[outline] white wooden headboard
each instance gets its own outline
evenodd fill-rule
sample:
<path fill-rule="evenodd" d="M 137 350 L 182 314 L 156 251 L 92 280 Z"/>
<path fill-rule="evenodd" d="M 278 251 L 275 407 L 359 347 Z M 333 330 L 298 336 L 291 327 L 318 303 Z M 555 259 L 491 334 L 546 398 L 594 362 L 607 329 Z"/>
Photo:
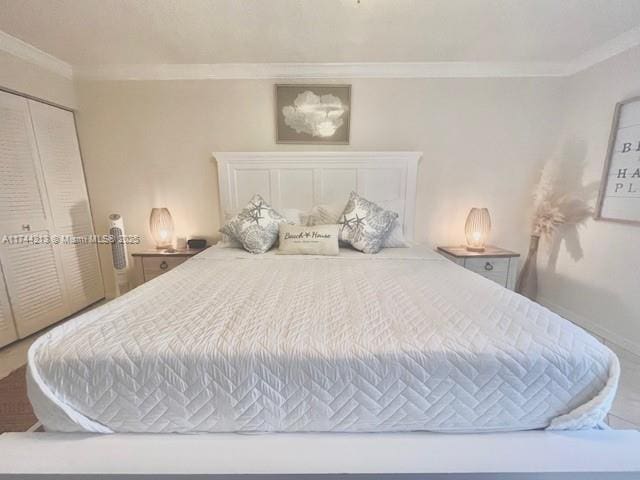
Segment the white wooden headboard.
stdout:
<path fill-rule="evenodd" d="M 213 154 L 218 164 L 218 176 L 220 197 L 221 219 L 225 212 L 235 213 L 244 207 L 255 193 L 259 193 L 275 208 L 294 208 L 309 210 L 313 205 L 346 202 L 351 191 L 355 191 L 385 208 L 397 212 L 406 238 L 412 241 L 414 232 L 417 166 L 422 152 L 301 152 L 217 152 Z"/>

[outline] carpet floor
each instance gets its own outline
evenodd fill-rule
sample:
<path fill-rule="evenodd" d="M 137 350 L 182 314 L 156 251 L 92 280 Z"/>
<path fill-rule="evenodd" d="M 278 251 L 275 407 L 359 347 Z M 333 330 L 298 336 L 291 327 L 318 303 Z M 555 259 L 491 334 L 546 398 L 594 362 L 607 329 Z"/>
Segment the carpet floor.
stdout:
<path fill-rule="evenodd" d="M 34 425 L 37 421 L 27 396 L 26 379 L 26 366 L 23 366 L 6 377 L 0 380 L 0 433 L 9 432 L 24 432 Z"/>

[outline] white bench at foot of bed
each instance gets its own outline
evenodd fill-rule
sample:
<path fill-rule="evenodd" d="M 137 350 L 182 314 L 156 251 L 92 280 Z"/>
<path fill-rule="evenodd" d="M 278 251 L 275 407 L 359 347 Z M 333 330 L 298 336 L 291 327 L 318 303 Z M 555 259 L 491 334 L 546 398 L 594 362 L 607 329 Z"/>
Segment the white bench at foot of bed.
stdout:
<path fill-rule="evenodd" d="M 227 434 L 175 435 L 161 434 L 120 434 L 106 435 L 50 433 L 8 433 L 0 436 L 0 474 L 200 474 L 208 474 L 219 478 L 265 475 L 277 478 L 283 475 L 307 479 L 307 475 L 325 475 L 340 479 L 345 474 L 360 474 L 362 478 L 403 478 L 444 478 L 451 480 L 461 478 L 521 479 L 525 478 L 550 479 L 640 478 L 640 431 L 605 431 L 546 432 L 538 431 L 490 434 L 467 434 L 463 435 L 419 433 L 383 434 L 275 434 L 253 435 Z"/>

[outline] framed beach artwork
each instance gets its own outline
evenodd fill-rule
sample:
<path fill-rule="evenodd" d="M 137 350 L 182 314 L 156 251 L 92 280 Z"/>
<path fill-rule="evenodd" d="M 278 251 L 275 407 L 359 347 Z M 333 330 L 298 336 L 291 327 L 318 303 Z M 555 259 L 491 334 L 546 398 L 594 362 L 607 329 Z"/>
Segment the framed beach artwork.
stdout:
<path fill-rule="evenodd" d="M 640 224 L 640 97 L 635 97 L 616 104 L 608 149 L 601 184 L 595 218 L 626 223 L 635 223 Z"/>
<path fill-rule="evenodd" d="M 295 84 L 285 85 L 279 84 L 275 85 L 276 143 L 307 144 L 349 144 L 351 108 L 351 85 L 313 85 Z"/>

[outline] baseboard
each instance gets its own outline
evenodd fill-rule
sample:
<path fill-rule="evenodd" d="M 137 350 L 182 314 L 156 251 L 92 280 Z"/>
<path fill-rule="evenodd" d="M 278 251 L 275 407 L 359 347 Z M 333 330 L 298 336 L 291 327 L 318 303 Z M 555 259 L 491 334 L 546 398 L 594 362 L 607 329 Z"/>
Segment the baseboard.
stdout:
<path fill-rule="evenodd" d="M 640 346 L 630 341 L 623 336 L 599 325 L 587 318 L 553 302 L 545 298 L 538 297 L 536 301 L 556 313 L 594 334 L 603 338 L 606 342 L 611 343 L 624 349 L 636 355 L 640 355 Z"/>
<path fill-rule="evenodd" d="M 42 426 L 42 424 L 38 421 L 27 430 L 27 432 L 34 432 L 39 431 L 39 430 Z"/>

